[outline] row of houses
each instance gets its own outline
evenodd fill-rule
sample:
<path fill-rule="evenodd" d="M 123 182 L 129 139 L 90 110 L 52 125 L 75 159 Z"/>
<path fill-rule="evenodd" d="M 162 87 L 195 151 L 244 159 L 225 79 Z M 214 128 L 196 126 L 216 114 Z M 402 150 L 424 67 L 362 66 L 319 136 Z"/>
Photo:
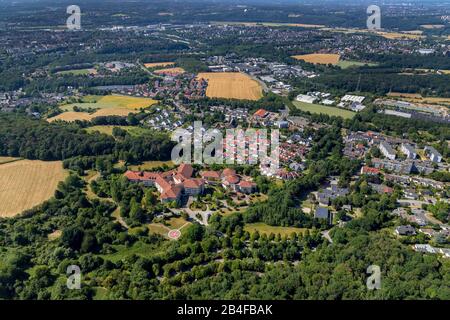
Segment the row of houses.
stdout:
<path fill-rule="evenodd" d="M 372 164 L 374 168 L 379 169 L 383 169 L 397 173 L 401 174 L 422 173 L 428 175 L 435 171 L 435 169 L 430 163 L 423 161 L 417 160 L 413 160 L 407 159 L 409 160 L 400 161 L 389 159 L 382 159 L 376 158 L 372 160 Z"/>
<path fill-rule="evenodd" d="M 395 150 L 389 143 L 385 141 L 381 141 L 379 147 L 382 154 L 387 158 L 391 160 L 395 160 L 397 155 Z M 424 151 L 425 155 L 429 158 L 429 160 L 435 163 L 440 163 L 443 157 L 436 149 L 430 146 L 425 146 Z M 412 145 L 406 143 L 402 143 L 400 147 L 401 152 L 406 155 L 407 159 L 412 159 L 412 160 L 416 159 L 418 154 L 415 149 Z"/>
<path fill-rule="evenodd" d="M 148 187 L 156 187 L 160 195 L 160 201 L 165 202 L 180 201 L 182 196 L 196 196 L 204 193 L 205 185 L 211 183 L 221 183 L 223 187 L 234 191 L 248 194 L 256 192 L 257 187 L 255 183 L 244 179 L 240 176 L 232 169 L 226 169 L 222 171 L 202 171 L 200 174 L 201 178 L 193 178 L 194 171 L 192 166 L 188 164 L 181 164 L 178 168 L 165 172 L 128 171 L 124 174 L 127 179 L 132 182 L 141 183 Z"/>

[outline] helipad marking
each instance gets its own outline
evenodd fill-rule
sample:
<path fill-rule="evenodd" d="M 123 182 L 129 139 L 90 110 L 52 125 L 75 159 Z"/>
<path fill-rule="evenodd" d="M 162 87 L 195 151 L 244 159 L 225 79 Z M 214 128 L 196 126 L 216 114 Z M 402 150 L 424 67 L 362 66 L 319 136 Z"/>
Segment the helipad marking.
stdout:
<path fill-rule="evenodd" d="M 173 229 L 175 230 L 171 230 L 168 232 L 168 236 L 170 239 L 177 240 L 181 235 L 181 231 L 177 229 Z"/>

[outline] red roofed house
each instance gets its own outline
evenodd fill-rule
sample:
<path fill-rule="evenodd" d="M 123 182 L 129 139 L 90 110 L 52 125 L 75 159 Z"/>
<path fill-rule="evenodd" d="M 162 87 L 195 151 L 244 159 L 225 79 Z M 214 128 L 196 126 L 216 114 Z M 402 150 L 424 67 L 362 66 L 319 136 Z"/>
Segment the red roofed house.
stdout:
<path fill-rule="evenodd" d="M 246 194 L 250 194 L 256 192 L 257 185 L 253 182 L 242 180 L 238 185 L 237 189 L 241 192 Z"/>
<path fill-rule="evenodd" d="M 235 191 L 236 191 L 236 187 L 240 180 L 240 177 L 236 174 L 235 170 L 226 168 L 228 169 L 224 169 L 222 173 L 222 186 L 225 188 L 230 188 Z"/>
<path fill-rule="evenodd" d="M 380 173 L 380 170 L 376 168 L 372 168 L 367 166 L 363 166 L 361 169 L 361 174 L 374 175 L 376 175 Z"/>
<path fill-rule="evenodd" d="M 213 181 L 211 182 L 220 181 L 221 176 L 221 172 L 217 171 L 202 171 L 201 173 L 200 171 L 200 176 L 204 179 L 208 181 Z"/>
<path fill-rule="evenodd" d="M 188 179 L 183 182 L 184 192 L 185 194 L 195 196 L 193 195 L 198 195 L 203 193 L 205 184 L 203 179 L 197 179 Z"/>
<path fill-rule="evenodd" d="M 146 186 L 155 186 L 161 194 L 160 197 L 161 201 L 166 202 L 176 201 L 178 202 L 183 194 L 190 195 L 197 195 L 204 192 L 204 180 L 200 179 L 192 178 L 193 172 L 192 166 L 188 164 L 182 164 L 177 169 L 161 173 L 133 171 L 127 171 L 125 174 L 129 181 L 136 182 L 141 182 Z"/>
<path fill-rule="evenodd" d="M 163 191 L 163 192 L 160 196 L 161 201 L 164 202 L 170 202 L 174 201 L 178 202 L 180 200 L 182 192 L 182 186 L 178 185 L 174 185 L 172 186 L 171 186 L 167 189 Z"/>
<path fill-rule="evenodd" d="M 262 109 L 257 110 L 254 114 L 254 118 L 261 119 L 265 118 L 269 114 L 266 110 Z"/>
<path fill-rule="evenodd" d="M 141 182 L 146 186 L 154 186 L 156 180 L 159 175 L 158 173 L 149 172 L 137 171 L 127 171 L 125 174 L 129 181 L 134 182 Z"/>

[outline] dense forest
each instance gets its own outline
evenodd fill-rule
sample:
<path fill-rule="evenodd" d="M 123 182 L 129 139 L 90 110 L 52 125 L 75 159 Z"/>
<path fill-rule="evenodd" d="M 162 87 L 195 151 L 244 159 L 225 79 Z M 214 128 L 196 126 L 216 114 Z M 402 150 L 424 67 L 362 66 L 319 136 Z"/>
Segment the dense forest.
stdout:
<path fill-rule="evenodd" d="M 29 159 L 52 160 L 63 160 L 78 156 L 114 155 L 120 159 L 129 162 L 135 162 L 149 160 L 169 160 L 173 144 L 167 135 L 157 132 L 136 137 L 127 134 L 123 139 L 118 140 L 104 134 L 95 133 L 91 134 L 82 129 L 78 124 L 56 123 L 50 123 L 40 120 L 34 120 L 21 115 L 0 114 L 0 155 L 5 156 L 21 157 Z"/>

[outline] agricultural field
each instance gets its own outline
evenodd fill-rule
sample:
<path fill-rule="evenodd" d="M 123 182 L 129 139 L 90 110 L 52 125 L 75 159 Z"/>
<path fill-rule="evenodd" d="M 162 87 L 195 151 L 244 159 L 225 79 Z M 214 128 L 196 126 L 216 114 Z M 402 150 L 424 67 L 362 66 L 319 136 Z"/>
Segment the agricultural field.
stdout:
<path fill-rule="evenodd" d="M 177 75 L 185 73 L 185 71 L 183 68 L 179 67 L 175 67 L 173 68 L 169 68 L 159 69 L 152 72 L 159 75 Z"/>
<path fill-rule="evenodd" d="M 401 39 L 418 40 L 423 38 L 426 36 L 420 35 L 422 34 L 410 33 L 388 32 L 381 32 L 379 31 L 375 33 L 387 39 L 396 40 Z"/>
<path fill-rule="evenodd" d="M 86 96 L 81 103 L 73 103 L 61 106 L 61 109 L 66 111 L 52 118 L 46 119 L 50 122 L 60 120 L 69 122 L 79 120 L 84 120 L 89 121 L 95 117 L 104 116 L 110 116 L 114 115 L 121 116 L 126 116 L 131 113 L 135 113 L 139 110 L 150 106 L 158 102 L 152 99 L 146 98 L 135 97 L 115 95 L 110 95 L 106 96 Z M 82 110 L 97 109 L 94 113 L 85 112 L 78 112 L 74 111 L 74 106 Z"/>
<path fill-rule="evenodd" d="M 146 63 L 144 64 L 145 68 L 149 68 L 164 67 L 171 66 L 175 64 L 174 62 L 156 62 L 154 63 Z"/>
<path fill-rule="evenodd" d="M 349 34 L 365 33 L 369 33 L 381 36 L 387 39 L 405 39 L 416 40 L 425 38 L 425 36 L 421 34 L 420 34 L 416 31 L 412 33 L 400 32 L 389 32 L 377 31 L 373 31 L 366 29 L 362 29 L 340 28 L 323 28 L 319 30 L 326 31 L 337 32 Z"/>
<path fill-rule="evenodd" d="M 284 236 L 290 237 L 292 233 L 303 234 L 305 233 L 307 229 L 303 228 L 287 227 L 271 226 L 263 223 L 254 223 L 250 224 L 246 224 L 243 229 L 251 234 L 257 231 L 260 233 L 258 234 L 264 234 L 269 235 L 272 233 L 275 235 L 279 234 L 283 237 Z"/>
<path fill-rule="evenodd" d="M 331 116 L 337 116 L 341 117 L 345 119 L 349 119 L 353 118 L 356 113 L 355 112 L 334 107 L 325 106 L 316 104 L 312 104 L 296 101 L 292 101 L 295 106 L 303 111 L 307 111 L 312 113 L 321 114 L 325 114 Z"/>
<path fill-rule="evenodd" d="M 262 88 L 260 84 L 249 76 L 243 73 L 223 72 L 217 73 L 200 73 L 197 78 L 202 78 L 208 80 L 208 85 L 206 93 L 207 97 L 216 98 L 240 99 L 245 100 L 259 100 L 262 96 Z"/>
<path fill-rule="evenodd" d="M 61 161 L 50 162 L 26 160 L 21 160 L 0 165 L 0 217 L 12 217 L 24 211 L 32 208 L 44 202 L 53 196 L 59 182 L 64 180 L 68 174 L 63 168 Z"/>
<path fill-rule="evenodd" d="M 298 55 L 292 56 L 294 59 L 303 61 L 314 64 L 331 64 L 336 65 L 339 63 L 340 59 L 340 55 L 338 54 L 307 54 L 303 55 Z"/>

